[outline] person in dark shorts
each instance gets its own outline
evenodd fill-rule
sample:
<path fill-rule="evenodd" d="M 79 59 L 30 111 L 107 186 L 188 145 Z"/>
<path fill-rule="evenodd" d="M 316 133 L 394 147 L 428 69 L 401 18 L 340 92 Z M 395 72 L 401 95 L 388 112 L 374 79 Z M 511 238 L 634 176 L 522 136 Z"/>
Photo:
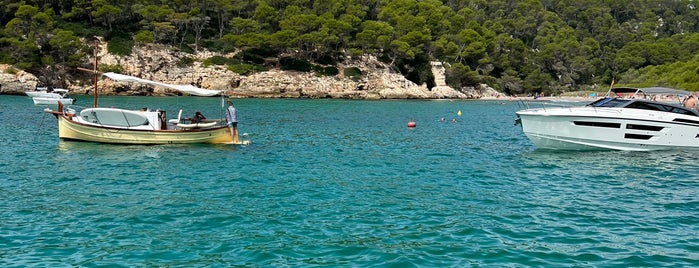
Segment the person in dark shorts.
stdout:
<path fill-rule="evenodd" d="M 227 102 L 228 106 L 227 111 L 226 118 L 230 132 L 232 138 L 234 143 L 238 143 L 239 141 L 238 128 L 237 130 L 238 120 L 237 110 L 233 105 L 233 104 L 230 98 L 229 98 Z"/>

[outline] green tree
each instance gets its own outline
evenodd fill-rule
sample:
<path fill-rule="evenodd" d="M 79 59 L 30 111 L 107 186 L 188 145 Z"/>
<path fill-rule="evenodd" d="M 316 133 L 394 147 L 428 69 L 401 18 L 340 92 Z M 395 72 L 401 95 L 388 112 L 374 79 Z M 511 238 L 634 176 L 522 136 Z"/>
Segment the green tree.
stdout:
<path fill-rule="evenodd" d="M 122 9 L 116 6 L 111 5 L 105 0 L 93 0 L 92 3 L 94 9 L 91 14 L 94 19 L 103 21 L 103 23 L 107 25 L 109 31 L 112 31 L 112 27 L 113 23 L 119 21 L 120 18 L 123 11 Z"/>
<path fill-rule="evenodd" d="M 156 42 L 166 39 L 172 40 L 172 37 L 176 31 L 176 28 L 169 19 L 175 14 L 174 10 L 168 6 L 164 5 L 147 5 L 145 6 L 138 4 L 134 6 L 134 11 L 142 17 L 140 24 L 144 26 L 148 30 L 153 33 L 153 40 Z"/>
<path fill-rule="evenodd" d="M 10 63 L 21 69 L 30 70 L 35 70 L 41 68 L 41 55 L 39 50 L 32 40 L 22 40 L 15 38 L 0 38 L 0 44 L 4 44 L 1 49 L 5 52 L 3 54 L 9 55 Z"/>
<path fill-rule="evenodd" d="M 133 39 L 136 44 L 143 45 L 154 42 L 154 36 L 153 32 L 145 30 L 144 30 L 137 33 L 133 36 Z"/>
<path fill-rule="evenodd" d="M 56 30 L 53 36 L 50 40 L 49 43 L 52 49 L 52 54 L 62 65 L 66 65 L 72 67 L 77 67 L 85 55 L 82 51 L 83 45 L 81 41 L 73 32 L 64 30 Z"/>
<path fill-rule="evenodd" d="M 13 36 L 18 37 L 25 39 L 30 38 L 30 34 L 32 29 L 32 25 L 33 23 L 32 19 L 35 15 L 39 13 L 39 9 L 36 7 L 28 5 L 20 5 L 14 15 L 15 17 L 8 22 L 5 26 L 5 31 Z"/>
<path fill-rule="evenodd" d="M 362 31 L 356 34 L 355 39 L 356 44 L 360 46 L 365 51 L 368 53 L 374 53 L 389 48 L 390 43 L 394 35 L 394 31 L 392 26 L 385 22 L 369 20 L 362 23 Z"/>
<path fill-rule="evenodd" d="M 458 62 L 446 68 L 445 76 L 447 85 L 448 85 L 454 88 L 460 89 L 464 87 L 473 86 L 477 85 L 479 81 L 478 78 L 478 74 L 474 71 L 468 66 Z"/>
<path fill-rule="evenodd" d="M 532 72 L 528 74 L 524 80 L 524 87 L 527 92 L 535 93 L 539 93 L 543 92 L 546 93 L 550 93 L 550 86 L 553 81 L 550 75 L 537 69 Z"/>
<path fill-rule="evenodd" d="M 279 15 L 277 11 L 273 7 L 269 5 L 265 2 L 260 2 L 256 8 L 254 12 L 253 18 L 260 24 L 262 30 L 271 33 L 277 31 L 279 28 L 278 24 L 279 20 Z"/>
<path fill-rule="evenodd" d="M 252 19 L 246 19 L 238 17 L 234 17 L 236 18 L 231 19 L 229 23 L 231 29 L 233 34 L 243 34 L 247 33 L 256 32 L 261 28 L 258 22 Z"/>
<path fill-rule="evenodd" d="M 200 13 L 200 9 L 194 9 L 188 13 L 192 16 L 191 21 L 192 28 L 195 34 L 195 51 L 199 51 L 199 44 L 202 38 L 202 33 L 211 20 L 211 18 Z"/>

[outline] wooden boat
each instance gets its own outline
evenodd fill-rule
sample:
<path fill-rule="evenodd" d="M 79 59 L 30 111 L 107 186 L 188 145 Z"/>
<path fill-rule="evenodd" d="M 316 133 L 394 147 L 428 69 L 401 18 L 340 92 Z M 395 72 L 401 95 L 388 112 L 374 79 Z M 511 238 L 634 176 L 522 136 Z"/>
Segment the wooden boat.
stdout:
<path fill-rule="evenodd" d="M 84 109 L 78 114 L 70 109 L 62 110 L 60 106 L 59 111 L 46 110 L 46 112 L 55 115 L 58 121 L 59 138 L 67 140 L 87 141 L 104 143 L 123 144 L 172 144 L 191 143 L 234 144 L 230 131 L 224 122 L 217 121 L 196 124 L 170 123 L 163 116 L 165 111 L 140 111 L 112 108 L 90 108 Z M 250 141 L 243 141 L 236 144 L 246 144 Z"/>
<path fill-rule="evenodd" d="M 173 144 L 196 143 L 231 144 L 249 144 L 250 140 L 242 141 L 237 137 L 233 138 L 229 129 L 224 119 L 193 123 L 188 123 L 183 119 L 181 109 L 176 119 L 166 119 L 166 112 L 161 110 L 132 110 L 116 108 L 105 108 L 97 107 L 97 78 L 99 74 L 96 70 L 97 63 L 95 60 L 95 70 L 86 70 L 92 72 L 95 78 L 94 103 L 92 108 L 86 108 L 79 111 L 66 107 L 59 102 L 56 112 L 46 107 L 45 112 L 54 115 L 58 121 L 58 134 L 61 139 L 104 143 L 123 144 Z M 225 96 L 218 90 L 203 89 L 189 85 L 176 85 L 157 82 L 115 73 L 103 73 L 102 75 L 117 81 L 142 83 L 175 89 L 181 92 L 197 96 L 213 96 L 220 95 L 222 99 L 220 103 L 223 105 Z"/>

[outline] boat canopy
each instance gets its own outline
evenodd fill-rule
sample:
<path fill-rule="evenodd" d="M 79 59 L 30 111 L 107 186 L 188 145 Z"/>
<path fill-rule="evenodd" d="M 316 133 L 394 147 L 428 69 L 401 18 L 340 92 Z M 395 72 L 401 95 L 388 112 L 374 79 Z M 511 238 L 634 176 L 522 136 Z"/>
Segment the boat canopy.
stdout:
<path fill-rule="evenodd" d="M 615 94 L 620 93 L 622 94 L 627 93 L 632 93 L 634 96 L 640 93 L 646 95 L 670 95 L 687 96 L 692 94 L 687 91 L 670 88 L 664 87 L 650 87 L 642 88 L 620 87 L 615 88 L 611 88 L 608 94 L 613 93 Z"/>
<path fill-rule="evenodd" d="M 198 96 L 215 96 L 220 94 L 223 92 L 220 90 L 215 90 L 205 89 L 197 87 L 190 85 L 177 85 L 158 82 L 153 81 L 140 78 L 132 76 L 124 75 L 111 72 L 103 73 L 104 77 L 105 76 L 116 81 L 127 82 L 134 82 L 147 84 L 169 88 L 174 89 L 187 94 Z"/>

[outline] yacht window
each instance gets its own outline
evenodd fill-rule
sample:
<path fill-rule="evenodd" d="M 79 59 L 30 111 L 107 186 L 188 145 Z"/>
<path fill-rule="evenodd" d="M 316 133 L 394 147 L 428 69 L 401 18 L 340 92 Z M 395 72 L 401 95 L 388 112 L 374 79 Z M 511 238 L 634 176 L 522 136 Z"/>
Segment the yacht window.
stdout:
<path fill-rule="evenodd" d="M 678 118 L 677 118 L 672 121 L 677 122 L 686 123 L 699 125 L 699 121 L 690 120 Z"/>
<path fill-rule="evenodd" d="M 696 115 L 696 114 L 688 110 L 687 110 L 680 108 L 675 107 L 671 112 L 674 113 L 690 115 Z"/>
<path fill-rule="evenodd" d="M 635 139 L 644 140 L 648 140 L 653 137 L 652 135 L 648 135 L 636 134 L 626 133 L 624 137 L 627 139 Z"/>
<path fill-rule="evenodd" d="M 627 124 L 626 127 L 628 129 L 644 130 L 649 131 L 660 131 L 665 127 L 647 125 L 631 124 Z"/>
<path fill-rule="evenodd" d="M 599 122 L 587 121 L 575 121 L 573 122 L 575 125 L 584 126 L 598 127 L 615 128 L 620 128 L 622 124 L 618 123 Z"/>

